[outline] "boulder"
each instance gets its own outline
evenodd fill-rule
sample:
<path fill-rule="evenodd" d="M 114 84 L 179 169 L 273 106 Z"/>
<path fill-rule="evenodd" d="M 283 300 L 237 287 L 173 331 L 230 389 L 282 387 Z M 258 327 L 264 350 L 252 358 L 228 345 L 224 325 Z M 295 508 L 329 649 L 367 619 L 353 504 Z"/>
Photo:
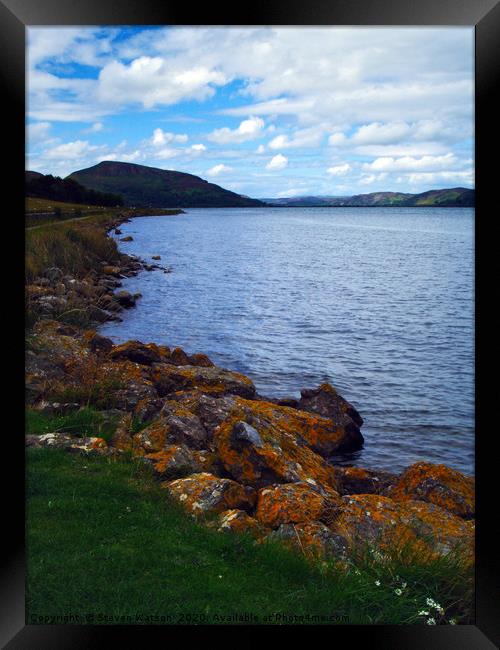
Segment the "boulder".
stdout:
<path fill-rule="evenodd" d="M 337 426 L 343 428 L 344 432 L 344 436 L 341 444 L 333 451 L 338 452 L 345 452 L 358 450 L 362 447 L 364 440 L 360 431 L 363 421 L 357 410 L 341 396 L 337 392 L 330 384 L 325 383 L 314 389 L 305 389 L 301 391 L 301 397 L 298 403 L 298 409 L 318 414 L 323 417 L 328 418 Z"/>
<path fill-rule="evenodd" d="M 314 521 L 321 521 L 325 523 L 332 523 L 342 504 L 341 498 L 334 490 L 330 490 L 326 493 L 321 494 L 318 488 L 308 483 L 294 483 L 292 484 L 276 485 L 263 488 L 259 491 L 256 513 L 256 517 L 260 523 L 269 528 L 278 528 L 281 524 L 298 523 L 304 523 Z"/>
<path fill-rule="evenodd" d="M 204 449 L 209 436 L 198 417 L 178 402 L 167 400 L 162 407 L 159 417 L 134 437 L 135 447 L 147 453 L 162 451 L 174 444 L 183 444 L 193 448 Z"/>
<path fill-rule="evenodd" d="M 206 354 L 196 353 L 188 356 L 188 365 L 203 367 L 214 367 L 214 363 L 213 363 Z"/>
<path fill-rule="evenodd" d="M 220 478 L 208 473 L 198 473 L 188 477 L 161 484 L 169 494 L 191 513 L 195 515 L 218 513 L 235 508 L 250 511 L 254 508 L 256 497 L 255 490 L 249 487 L 240 485 L 234 481 L 226 478 Z"/>
<path fill-rule="evenodd" d="M 120 277 L 121 273 L 121 271 L 120 267 L 115 266 L 111 265 L 104 265 L 102 271 L 105 275 L 108 275 L 116 277 Z"/>
<path fill-rule="evenodd" d="M 255 394 L 255 387 L 250 379 L 241 374 L 216 367 L 176 366 L 169 363 L 155 364 L 151 372 L 151 378 L 160 396 L 165 396 L 180 391 L 195 390 L 215 397 L 231 394 L 238 395 L 252 399 Z"/>
<path fill-rule="evenodd" d="M 445 555 L 453 550 L 462 551 L 467 559 L 472 558 L 473 527 L 467 522 L 434 505 L 420 501 L 397 502 L 387 497 L 378 495 L 355 495 L 342 497 L 344 504 L 338 516 L 330 527 L 333 531 L 345 537 L 348 542 L 351 553 L 363 555 L 371 552 L 378 559 L 388 556 L 393 557 L 397 555 L 399 560 L 412 563 L 416 560 L 423 563 Z"/>
<path fill-rule="evenodd" d="M 339 491 L 341 495 L 360 494 L 385 494 L 386 490 L 397 481 L 398 475 L 389 472 L 373 470 L 356 467 L 344 467 L 336 466 L 336 472 L 339 482 Z"/>
<path fill-rule="evenodd" d="M 130 236 L 126 236 L 120 239 L 121 242 L 128 242 L 133 241 L 133 237 L 129 235 Z"/>
<path fill-rule="evenodd" d="M 121 307 L 129 308 L 134 307 L 136 303 L 136 298 L 130 292 L 123 290 L 114 294 L 114 298 L 118 303 Z"/>
<path fill-rule="evenodd" d="M 303 553 L 304 555 L 309 556 L 344 561 L 348 552 L 348 545 L 346 540 L 340 535 L 331 531 L 324 523 L 316 521 L 311 521 L 304 523 L 293 523 L 281 524 L 277 530 L 271 532 L 266 538 L 271 541 L 279 541 Z"/>
<path fill-rule="evenodd" d="M 132 340 L 120 345 L 115 345 L 109 354 L 110 359 L 126 359 L 144 365 L 150 365 L 161 360 L 161 354 L 156 345 L 152 343 L 148 344 L 144 344 L 136 340 Z"/>
<path fill-rule="evenodd" d="M 475 498 L 474 479 L 465 475 L 460 472 L 442 464 L 435 464 L 427 462 L 417 462 L 406 469 L 395 483 L 387 491 L 388 496 L 397 501 L 418 500 L 432 503 L 460 517 L 467 519 L 473 518 L 475 511 Z"/>
<path fill-rule="evenodd" d="M 180 347 L 175 347 L 172 351 L 170 355 L 170 363 L 179 366 L 193 365 L 195 364 L 190 364 L 188 356 Z"/>
<path fill-rule="evenodd" d="M 153 255 L 152 258 L 154 260 L 161 260 L 161 256 L 159 255 Z"/>
<path fill-rule="evenodd" d="M 155 474 L 164 479 L 171 479 L 183 477 L 200 472 L 202 468 L 189 448 L 184 445 L 173 445 L 161 451 L 144 455 L 143 460 L 151 464 Z"/>
<path fill-rule="evenodd" d="M 26 435 L 25 442 L 26 447 L 42 448 L 43 447 L 63 449 L 70 451 L 90 453 L 105 453 L 108 448 L 106 441 L 102 438 L 98 437 L 81 437 L 71 436 L 67 434 L 56 432 L 53 432 L 40 435 Z"/>
<path fill-rule="evenodd" d="M 99 334 L 94 331 L 87 331 L 84 336 L 87 343 L 92 352 L 105 354 L 111 351 L 113 344 L 112 340 Z"/>
<path fill-rule="evenodd" d="M 331 430 L 331 421 L 306 413 L 268 403 L 234 397 L 231 410 L 214 432 L 214 442 L 217 453 L 227 472 L 236 480 L 244 484 L 262 487 L 272 484 L 306 481 L 312 481 L 335 488 L 336 482 L 334 468 L 310 448 L 322 437 L 332 436 L 337 433 Z"/>
<path fill-rule="evenodd" d="M 219 516 L 215 524 L 219 532 L 246 533 L 257 539 L 262 538 L 265 530 L 263 526 L 259 524 L 255 518 L 248 515 L 244 510 L 236 509 L 233 509 L 222 512 Z"/>

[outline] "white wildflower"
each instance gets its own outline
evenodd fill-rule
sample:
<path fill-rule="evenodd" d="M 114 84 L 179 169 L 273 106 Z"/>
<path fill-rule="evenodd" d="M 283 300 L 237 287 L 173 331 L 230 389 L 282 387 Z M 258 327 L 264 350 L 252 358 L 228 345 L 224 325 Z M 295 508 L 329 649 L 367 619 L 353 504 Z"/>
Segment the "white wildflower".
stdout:
<path fill-rule="evenodd" d="M 422 610 L 418 612 L 418 616 L 427 616 L 429 615 L 429 611 L 423 610 Z"/>
<path fill-rule="evenodd" d="M 396 590 L 395 588 L 395 594 L 399 596 L 403 594 L 402 589 L 397 588 Z"/>
<path fill-rule="evenodd" d="M 449 624 L 454 625 L 458 624 L 457 623 L 456 619 L 453 619 L 453 618 L 449 620 Z"/>
<path fill-rule="evenodd" d="M 426 623 L 429 625 L 436 625 L 436 622 L 434 618 L 429 618 Z"/>

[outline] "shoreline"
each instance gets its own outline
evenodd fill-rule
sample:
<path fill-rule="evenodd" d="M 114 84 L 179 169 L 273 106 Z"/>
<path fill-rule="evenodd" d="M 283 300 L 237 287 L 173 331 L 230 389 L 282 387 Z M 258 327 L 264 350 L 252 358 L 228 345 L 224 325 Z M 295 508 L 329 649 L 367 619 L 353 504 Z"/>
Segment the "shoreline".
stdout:
<path fill-rule="evenodd" d="M 77 440 L 66 433 L 51 433 L 44 437 L 28 436 L 27 446 L 48 446 L 116 456 L 128 454 L 149 465 L 168 493 L 194 515 L 219 515 L 219 530 L 247 531 L 260 539 L 271 538 L 305 547 L 321 555 L 353 556 L 359 536 L 377 545 L 379 535 L 395 546 L 393 520 L 399 536 L 410 539 L 415 547 L 433 557 L 465 543 L 469 562 L 472 557 L 474 502 L 473 479 L 446 466 L 419 461 L 399 473 L 333 465 L 327 460 L 333 453 L 355 451 L 363 446 L 362 417 L 329 383 L 303 390 L 299 399 L 269 399 L 258 394 L 251 380 L 242 374 L 215 366 L 204 353 L 187 354 L 180 348 L 171 349 L 164 345 L 131 341 L 118 345 L 95 331 L 50 319 L 37 320 L 27 364 L 29 405 L 36 411 L 48 413 L 71 411 L 85 404 L 119 413 L 119 423 L 109 441 L 97 436 Z M 106 319 L 117 319 L 119 311 L 135 306 L 139 296 L 120 290 L 120 280 L 146 270 L 169 270 L 118 250 L 116 266 L 101 261 L 102 271 L 93 273 L 91 284 L 80 281 L 83 302 L 93 309 L 96 292 L 107 295 L 108 309 L 95 314 Z M 79 281 L 54 268 L 48 269 L 39 289 L 55 290 L 54 298 L 63 298 L 61 285 L 71 287 Z M 109 240 L 111 232 L 137 215 L 121 214 L 100 224 Z M 433 541 L 424 543 L 423 528 Z M 142 426 L 134 431 L 137 420 Z"/>

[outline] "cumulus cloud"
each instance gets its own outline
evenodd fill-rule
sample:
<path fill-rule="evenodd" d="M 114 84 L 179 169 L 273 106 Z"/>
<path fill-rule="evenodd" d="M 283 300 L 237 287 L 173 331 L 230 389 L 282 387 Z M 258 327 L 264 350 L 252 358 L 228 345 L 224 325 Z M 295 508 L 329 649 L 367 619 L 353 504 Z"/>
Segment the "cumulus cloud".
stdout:
<path fill-rule="evenodd" d="M 327 169 L 327 173 L 334 176 L 341 176 L 346 174 L 352 169 L 350 164 L 346 163 L 345 162 L 344 164 L 333 166 Z"/>
<path fill-rule="evenodd" d="M 151 140 L 151 144 L 155 146 L 163 146 L 172 142 L 180 143 L 184 143 L 188 141 L 188 135 L 184 134 L 176 134 L 164 131 L 160 128 L 156 128 L 153 133 Z"/>
<path fill-rule="evenodd" d="M 206 172 L 208 176 L 217 176 L 221 174 L 222 173 L 231 171 L 230 167 L 223 164 L 217 164 L 211 168 Z"/>
<path fill-rule="evenodd" d="M 362 167 L 366 170 L 391 172 L 398 171 L 430 171 L 442 169 L 453 168 L 457 163 L 457 158 L 452 152 L 441 156 L 423 156 L 420 158 L 415 158 L 410 156 L 406 156 L 398 158 L 388 157 L 381 157 L 376 159 L 371 163 L 365 163 Z"/>
<path fill-rule="evenodd" d="M 45 157 L 49 159 L 75 160 L 76 159 L 82 158 L 90 153 L 98 150 L 103 147 L 92 145 L 87 141 L 78 140 L 62 144 L 61 144 L 54 147 L 45 152 Z"/>
<path fill-rule="evenodd" d="M 206 137 L 211 141 L 219 144 L 240 143 L 255 139 L 260 136 L 264 127 L 264 120 L 258 117 L 251 117 L 246 120 L 242 121 L 236 129 L 231 129 L 227 127 L 223 127 L 215 130 Z"/>
<path fill-rule="evenodd" d="M 288 166 L 288 159 L 281 154 L 276 154 L 278 155 L 274 156 L 266 166 L 266 169 L 271 170 L 281 170 Z"/>

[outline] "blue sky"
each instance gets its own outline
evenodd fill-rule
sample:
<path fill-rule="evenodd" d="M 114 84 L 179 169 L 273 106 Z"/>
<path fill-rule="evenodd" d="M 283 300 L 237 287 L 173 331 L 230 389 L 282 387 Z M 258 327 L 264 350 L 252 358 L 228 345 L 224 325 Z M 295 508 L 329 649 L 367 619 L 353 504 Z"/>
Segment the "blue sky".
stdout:
<path fill-rule="evenodd" d="M 28 27 L 27 123 L 27 169 L 63 176 L 105 160 L 118 160 L 193 173 L 239 193 L 255 197 L 276 197 L 306 195 L 344 195 L 387 190 L 409 192 L 456 186 L 474 187 L 474 28 L 425 28 L 123 27 Z"/>

